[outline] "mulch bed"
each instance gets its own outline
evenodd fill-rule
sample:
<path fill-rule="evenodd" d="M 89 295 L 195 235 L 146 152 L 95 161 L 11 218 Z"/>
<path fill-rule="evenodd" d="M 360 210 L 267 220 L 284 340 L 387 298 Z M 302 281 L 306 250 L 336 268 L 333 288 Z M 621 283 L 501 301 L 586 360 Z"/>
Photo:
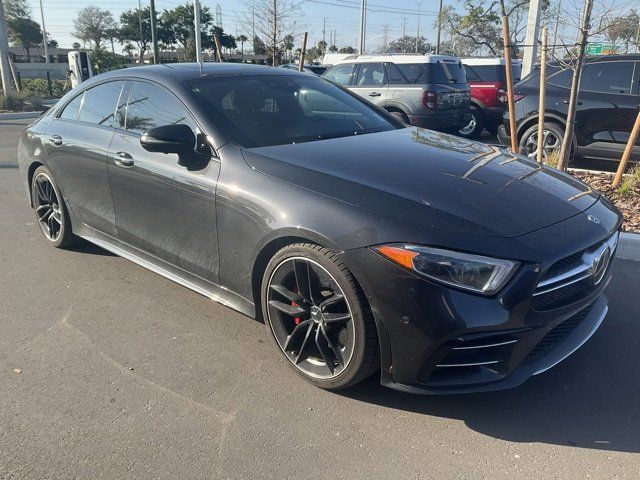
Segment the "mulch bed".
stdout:
<path fill-rule="evenodd" d="M 569 173 L 588 184 L 595 190 L 599 191 L 616 205 L 616 206 L 622 213 L 624 217 L 622 228 L 624 231 L 640 233 L 640 182 L 636 182 L 631 193 L 624 195 L 620 195 L 612 185 L 613 175 L 604 173 L 586 172 L 570 170 Z"/>

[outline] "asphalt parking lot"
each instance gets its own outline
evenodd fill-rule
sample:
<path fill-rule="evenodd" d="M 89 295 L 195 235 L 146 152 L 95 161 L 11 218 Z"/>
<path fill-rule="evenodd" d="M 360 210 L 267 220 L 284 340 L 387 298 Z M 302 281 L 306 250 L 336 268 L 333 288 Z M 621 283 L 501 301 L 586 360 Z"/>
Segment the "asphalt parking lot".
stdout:
<path fill-rule="evenodd" d="M 640 367 L 637 342 L 640 337 L 640 263 L 617 260 L 614 279 L 609 288 L 610 312 L 602 327 L 584 347 L 555 368 L 510 391 L 462 396 L 434 397 L 411 396 L 380 387 L 375 378 L 341 394 L 323 392 L 302 381 L 280 358 L 263 325 L 129 262 L 86 243 L 65 252 L 45 245 L 28 207 L 16 163 L 15 146 L 26 121 L 0 121 L 0 479 L 134 478 L 281 479 L 359 479 L 638 478 L 640 474 Z"/>

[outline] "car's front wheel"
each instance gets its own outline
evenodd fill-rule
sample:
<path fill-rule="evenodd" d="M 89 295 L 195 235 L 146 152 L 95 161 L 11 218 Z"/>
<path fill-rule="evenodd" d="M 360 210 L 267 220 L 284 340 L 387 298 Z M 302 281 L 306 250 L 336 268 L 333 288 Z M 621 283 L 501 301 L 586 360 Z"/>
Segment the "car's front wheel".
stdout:
<path fill-rule="evenodd" d="M 59 189 L 49 169 L 44 166 L 40 166 L 34 172 L 31 186 L 32 202 L 37 221 L 44 236 L 49 243 L 56 247 L 63 248 L 73 244 L 77 239 L 72 232 L 70 219 L 63 199 Z"/>
<path fill-rule="evenodd" d="M 548 163 L 554 152 L 559 152 L 561 147 L 564 134 L 564 130 L 559 124 L 548 122 L 544 122 L 543 127 L 542 155 L 544 163 Z M 537 157 L 538 141 L 538 125 L 536 124 L 526 130 L 520 139 L 519 145 L 519 149 L 522 154 L 534 159 Z M 573 153 L 573 144 L 571 150 Z"/>
<path fill-rule="evenodd" d="M 363 293 L 352 274 L 333 252 L 317 245 L 305 243 L 299 243 L 284 247 L 276 253 L 267 265 L 263 278 L 261 295 L 263 315 L 266 325 L 289 364 L 309 382 L 324 389 L 337 390 L 354 385 L 376 371 L 379 365 L 377 338 L 375 324 Z"/>

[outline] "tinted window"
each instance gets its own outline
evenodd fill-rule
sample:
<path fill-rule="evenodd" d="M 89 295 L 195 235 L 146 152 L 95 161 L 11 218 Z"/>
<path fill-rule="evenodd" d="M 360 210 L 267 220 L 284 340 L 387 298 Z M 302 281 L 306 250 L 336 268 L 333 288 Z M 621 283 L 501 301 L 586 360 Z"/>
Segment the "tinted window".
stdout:
<path fill-rule="evenodd" d="M 482 81 L 481 77 L 476 73 L 475 68 L 477 67 L 472 67 L 468 65 L 464 65 L 465 69 L 467 80 L 471 82 L 471 81 L 478 82 L 478 81 Z"/>
<path fill-rule="evenodd" d="M 550 77 L 548 81 L 552 84 L 560 87 L 569 88 L 572 80 L 573 71 L 570 69 L 565 69 Z M 539 82 L 539 78 L 537 81 Z M 539 75 L 539 69 L 538 72 Z"/>
<path fill-rule="evenodd" d="M 633 70 L 633 62 L 603 62 L 599 63 L 593 63 L 585 65 L 580 83 L 580 90 L 606 93 L 627 94 L 631 93 Z"/>
<path fill-rule="evenodd" d="M 465 71 L 463 65 L 459 62 L 451 62 L 439 61 L 438 63 L 432 64 L 432 83 L 440 83 L 444 84 L 451 83 L 467 83 Z"/>
<path fill-rule="evenodd" d="M 349 83 L 354 66 L 353 64 L 346 64 L 342 65 L 339 65 L 332 68 L 325 73 L 324 76 L 327 80 L 332 81 L 341 85 L 345 86 Z"/>
<path fill-rule="evenodd" d="M 352 95 L 317 77 L 279 76 L 257 76 L 237 77 L 206 78 L 195 80 L 190 83 L 197 102 L 204 104 L 212 121 L 233 142 L 245 147 L 255 147 L 305 142 L 391 130 L 398 127 L 372 107 Z"/>
<path fill-rule="evenodd" d="M 88 123 L 110 127 L 113 126 L 113 120 L 117 102 L 125 81 L 115 81 L 102 84 L 89 89 L 85 92 L 78 118 L 78 120 Z"/>
<path fill-rule="evenodd" d="M 64 109 L 60 115 L 60 118 L 76 120 L 78 117 L 78 113 L 80 109 L 81 101 L 82 103 L 83 94 L 79 94 L 81 95 L 76 96 L 73 100 L 66 105 Z"/>
<path fill-rule="evenodd" d="M 382 63 L 367 63 L 363 64 L 360 64 L 355 84 L 355 86 L 380 86 L 385 84 L 385 72 Z"/>
<path fill-rule="evenodd" d="M 395 64 L 391 63 L 386 63 L 385 66 L 389 84 L 402 84 L 407 83 L 407 81 L 398 68 Z"/>
<path fill-rule="evenodd" d="M 321 66 L 307 66 L 306 65 L 305 70 L 309 70 L 312 72 L 317 75 L 322 75 L 327 69 L 327 67 Z"/>
<path fill-rule="evenodd" d="M 151 128 L 172 124 L 187 124 L 195 131 L 196 127 L 191 117 L 184 106 L 179 102 L 175 96 L 163 88 L 152 84 L 141 82 L 133 82 L 128 103 L 126 119 L 126 129 L 141 134 Z"/>
<path fill-rule="evenodd" d="M 408 83 L 416 84 L 417 83 L 430 83 L 429 76 L 430 64 L 403 64 L 397 63 L 395 65 L 406 79 Z"/>

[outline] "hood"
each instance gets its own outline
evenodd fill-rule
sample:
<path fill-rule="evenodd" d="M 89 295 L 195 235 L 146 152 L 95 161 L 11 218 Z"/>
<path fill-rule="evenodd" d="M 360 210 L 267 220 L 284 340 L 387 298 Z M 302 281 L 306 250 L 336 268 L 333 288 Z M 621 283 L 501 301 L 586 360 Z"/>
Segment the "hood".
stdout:
<path fill-rule="evenodd" d="M 434 131 L 415 128 L 404 129 L 304 143 L 264 147 L 242 150 L 247 163 L 259 172 L 376 213 L 438 229 L 503 237 L 514 237 L 540 229 L 579 214 L 595 203 L 599 196 L 586 185 L 570 176 L 538 164 L 524 157 L 513 155 L 502 149 Z"/>

